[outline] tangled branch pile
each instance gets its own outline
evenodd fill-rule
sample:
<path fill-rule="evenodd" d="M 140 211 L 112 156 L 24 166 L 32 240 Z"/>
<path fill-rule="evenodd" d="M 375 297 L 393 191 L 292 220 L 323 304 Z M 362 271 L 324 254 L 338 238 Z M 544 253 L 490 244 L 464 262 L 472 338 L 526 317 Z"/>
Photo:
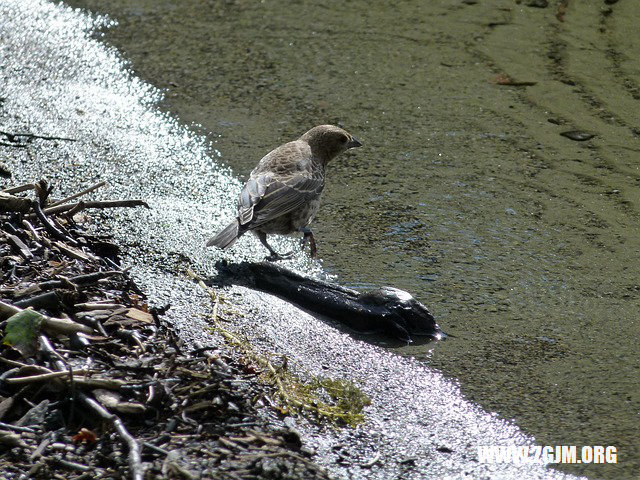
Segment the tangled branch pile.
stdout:
<path fill-rule="evenodd" d="M 146 205 L 142 201 L 86 202 L 74 200 L 99 187 L 101 183 L 60 201 L 49 201 L 51 189 L 43 182 L 0 191 L 0 264 L 3 270 L 0 285 L 0 335 L 4 335 L 0 349 L 0 470 L 5 478 L 135 478 L 293 478 L 325 479 L 328 475 L 310 460 L 311 453 L 302 446 L 298 434 L 289 428 L 276 430 L 258 415 L 257 403 L 269 402 L 267 389 L 254 380 L 257 374 L 231 354 L 213 347 L 189 353 L 161 317 L 166 308 L 150 308 L 141 292 L 120 265 L 117 246 L 107 238 L 85 232 L 74 218 L 82 209 Z M 25 191 L 35 191 L 34 199 L 16 195 Z"/>

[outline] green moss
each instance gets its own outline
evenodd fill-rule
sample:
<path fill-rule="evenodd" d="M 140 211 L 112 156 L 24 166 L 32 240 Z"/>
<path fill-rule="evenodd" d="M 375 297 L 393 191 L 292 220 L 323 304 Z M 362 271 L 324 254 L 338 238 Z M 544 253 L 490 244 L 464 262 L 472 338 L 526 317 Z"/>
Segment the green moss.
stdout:
<path fill-rule="evenodd" d="M 220 296 L 207 286 L 192 272 L 188 270 L 187 274 L 209 293 L 213 303 L 213 310 L 210 319 L 212 323 L 212 331 L 222 336 L 228 344 L 240 352 L 249 366 L 256 366 L 261 372 L 258 378 L 264 383 L 274 388 L 275 405 L 281 413 L 310 416 L 321 422 L 326 422 L 335 426 L 356 426 L 366 420 L 363 413 L 364 407 L 371 404 L 370 398 L 349 380 L 307 375 L 308 380 L 303 380 L 300 375 L 294 373 L 289 369 L 286 357 L 280 362 L 274 362 L 270 356 L 256 351 L 250 341 L 224 328 L 219 315 Z"/>

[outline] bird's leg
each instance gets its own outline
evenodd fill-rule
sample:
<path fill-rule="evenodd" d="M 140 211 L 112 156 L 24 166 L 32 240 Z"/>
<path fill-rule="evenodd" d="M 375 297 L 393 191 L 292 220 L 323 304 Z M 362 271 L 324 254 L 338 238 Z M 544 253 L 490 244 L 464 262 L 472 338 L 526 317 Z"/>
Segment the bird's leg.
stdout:
<path fill-rule="evenodd" d="M 300 229 L 301 232 L 303 232 L 303 237 L 301 241 L 301 245 L 303 250 L 307 242 L 309 242 L 310 248 L 310 254 L 312 258 L 317 258 L 317 247 L 315 239 L 312 231 L 307 227 L 305 227 Z"/>
<path fill-rule="evenodd" d="M 267 239 L 267 235 L 263 232 L 258 231 L 255 232 L 258 237 L 260 241 L 270 252 L 270 256 L 266 257 L 266 260 L 271 261 L 275 261 L 287 259 L 293 257 L 293 252 L 289 252 L 282 255 L 278 253 L 268 244 Z"/>

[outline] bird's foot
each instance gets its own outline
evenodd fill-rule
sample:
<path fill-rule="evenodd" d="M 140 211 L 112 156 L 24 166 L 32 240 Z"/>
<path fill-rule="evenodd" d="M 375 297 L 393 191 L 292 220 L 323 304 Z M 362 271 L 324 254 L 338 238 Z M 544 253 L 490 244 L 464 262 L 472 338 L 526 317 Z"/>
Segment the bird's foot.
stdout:
<path fill-rule="evenodd" d="M 301 230 L 304 234 L 301 242 L 301 246 L 303 251 L 307 242 L 308 242 L 310 247 L 310 255 L 313 259 L 317 257 L 317 245 L 313 234 L 311 230 L 307 228 Z"/>
<path fill-rule="evenodd" d="M 271 254 L 264 259 L 267 261 L 272 261 L 272 262 L 290 259 L 294 256 L 294 252 L 293 251 L 282 254 L 280 254 L 274 251 L 271 251 Z"/>
<path fill-rule="evenodd" d="M 266 233 L 259 231 L 256 232 L 259 239 L 265 248 L 267 248 L 271 255 L 265 257 L 265 260 L 270 261 L 276 261 L 289 259 L 293 257 L 294 253 L 293 251 L 284 254 L 280 254 L 273 249 L 269 244 L 266 239 Z"/>

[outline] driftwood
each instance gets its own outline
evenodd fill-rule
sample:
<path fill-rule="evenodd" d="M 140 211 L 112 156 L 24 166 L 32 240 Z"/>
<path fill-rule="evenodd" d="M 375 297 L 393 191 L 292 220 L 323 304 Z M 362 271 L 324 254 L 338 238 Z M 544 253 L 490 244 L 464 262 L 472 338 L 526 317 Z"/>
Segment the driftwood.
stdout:
<path fill-rule="evenodd" d="M 48 220 L 47 215 L 65 213 L 69 215 L 73 215 L 85 209 L 98 209 L 132 207 L 142 206 L 150 208 L 144 200 L 138 199 L 93 201 L 81 201 L 74 203 L 69 202 L 94 191 L 107 184 L 103 180 L 81 191 L 56 201 L 45 207 L 43 198 L 35 205 L 27 198 L 14 196 L 18 193 L 33 190 L 39 193 L 46 188 L 46 183 L 42 182 L 30 183 L 5 189 L 0 191 L 0 212 L 11 212 L 26 213 L 32 209 L 37 217 L 54 237 L 72 244 L 67 235 L 60 236 L 59 229 Z"/>
<path fill-rule="evenodd" d="M 246 263 L 220 268 L 221 276 L 236 282 L 271 293 L 311 311 L 336 321 L 354 331 L 363 334 L 382 333 L 406 342 L 411 342 L 415 336 L 429 337 L 435 339 L 443 338 L 444 334 L 427 308 L 407 292 L 393 287 L 382 287 L 373 291 L 360 292 L 337 285 L 301 275 L 268 262 L 258 263 Z"/>
<path fill-rule="evenodd" d="M 3 193 L 12 194 L 20 193 L 25 191 L 32 190 L 35 188 L 35 184 L 31 183 L 27 183 L 29 184 L 25 184 L 14 187 L 7 188 L 2 190 Z"/>
<path fill-rule="evenodd" d="M 0 192 L 0 212 L 12 212 L 25 213 L 31 209 L 31 202 L 26 198 L 22 197 L 18 197 L 9 193 L 5 192 Z"/>

